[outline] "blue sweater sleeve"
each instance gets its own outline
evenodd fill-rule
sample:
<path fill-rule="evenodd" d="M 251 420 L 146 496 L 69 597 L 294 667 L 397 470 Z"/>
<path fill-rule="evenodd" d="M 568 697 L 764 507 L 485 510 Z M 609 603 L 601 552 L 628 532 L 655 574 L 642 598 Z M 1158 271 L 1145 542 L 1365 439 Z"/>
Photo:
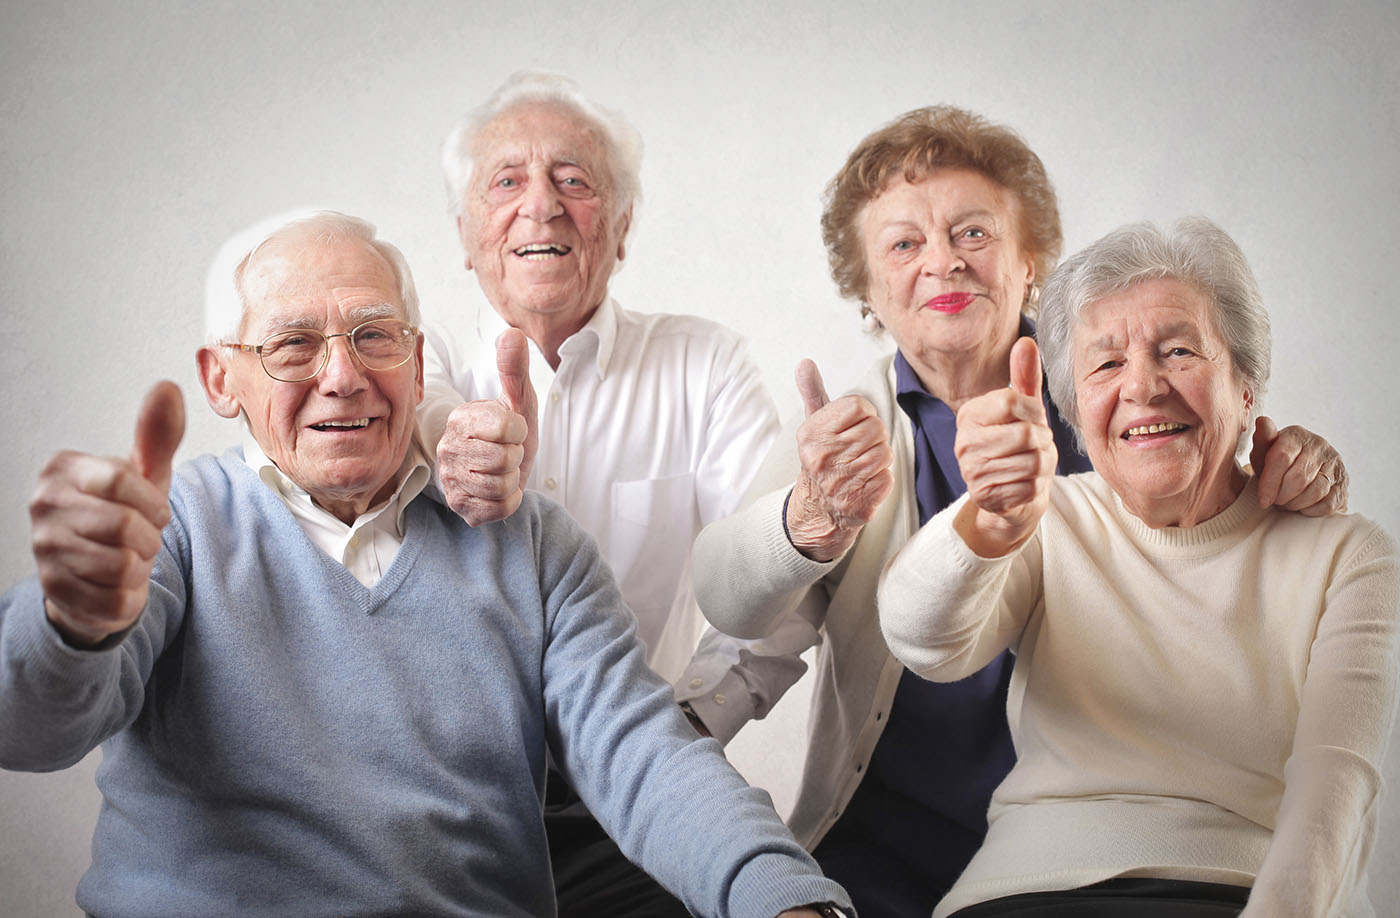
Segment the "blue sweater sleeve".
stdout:
<path fill-rule="evenodd" d="M 546 618 L 546 642 L 542 667 L 546 718 L 555 757 L 596 818 L 627 854 L 681 899 L 694 914 L 772 918 L 787 908 L 828 900 L 849 909 L 849 900 L 839 886 L 826 878 L 777 817 L 767 793 L 749 786 L 725 759 L 717 741 L 698 737 L 678 709 L 669 686 L 647 667 L 633 620 L 594 544 L 560 508 L 541 501 L 535 535 Z"/>
<path fill-rule="evenodd" d="M 172 500 L 175 517 L 163 532 L 163 542 L 150 578 L 147 606 L 134 626 L 110 645 L 95 651 L 68 646 L 46 618 L 43 593 L 37 578 L 30 577 L 0 598 L 0 768 L 28 771 L 53 771 L 71 766 L 112 735 L 130 725 L 141 712 L 145 699 L 145 688 L 154 663 L 182 624 L 186 592 L 183 531 L 178 516 L 178 501 Z"/>

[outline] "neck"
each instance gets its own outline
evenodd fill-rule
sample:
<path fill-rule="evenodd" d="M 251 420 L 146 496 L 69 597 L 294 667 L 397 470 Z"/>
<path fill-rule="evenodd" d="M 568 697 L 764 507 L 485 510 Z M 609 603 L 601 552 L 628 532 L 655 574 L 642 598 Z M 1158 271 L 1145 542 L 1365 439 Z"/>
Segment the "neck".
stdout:
<path fill-rule="evenodd" d="M 1245 487 L 1248 477 L 1232 459 L 1228 469 L 1195 492 L 1157 501 L 1136 501 L 1122 495 L 1123 506 L 1150 527 L 1156 529 L 1169 527 L 1190 528 L 1212 519 L 1233 504 Z"/>
<path fill-rule="evenodd" d="M 557 370 L 560 362 L 559 352 L 564 342 L 582 329 L 597 311 L 596 307 L 580 319 L 569 321 L 562 321 L 557 317 L 547 315 L 529 314 L 511 323 L 536 344 L 551 369 Z"/>
<path fill-rule="evenodd" d="M 966 401 L 1009 384 L 1009 363 L 1010 343 L 994 354 L 970 358 L 966 355 L 954 356 L 932 353 L 905 356 L 927 392 L 946 404 L 955 414 Z"/>
<path fill-rule="evenodd" d="M 357 495 L 350 495 L 343 498 L 334 495 L 318 494 L 310 494 L 313 504 L 331 514 L 347 525 L 353 525 L 356 520 L 371 508 L 389 499 L 396 488 L 396 479 L 392 476 L 378 491 L 369 496 Z"/>

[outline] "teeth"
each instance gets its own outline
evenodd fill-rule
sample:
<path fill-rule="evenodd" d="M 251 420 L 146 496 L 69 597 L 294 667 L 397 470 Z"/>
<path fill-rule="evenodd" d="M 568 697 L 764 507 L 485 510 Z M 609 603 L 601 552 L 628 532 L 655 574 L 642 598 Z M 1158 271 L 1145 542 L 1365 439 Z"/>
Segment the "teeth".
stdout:
<path fill-rule="evenodd" d="M 370 418 L 361 418 L 347 421 L 328 421 L 313 426 L 320 428 L 362 428 L 367 426 L 369 422 Z"/>
<path fill-rule="evenodd" d="M 1127 432 L 1127 436 L 1138 436 L 1186 429 L 1186 425 L 1178 423 L 1172 422 L 1164 424 L 1155 424 L 1130 428 Z"/>
<path fill-rule="evenodd" d="M 531 260 L 541 260 L 552 257 L 567 255 L 571 249 L 566 246 L 560 246 L 552 244 L 531 244 L 520 248 L 514 251 L 516 255 Z"/>

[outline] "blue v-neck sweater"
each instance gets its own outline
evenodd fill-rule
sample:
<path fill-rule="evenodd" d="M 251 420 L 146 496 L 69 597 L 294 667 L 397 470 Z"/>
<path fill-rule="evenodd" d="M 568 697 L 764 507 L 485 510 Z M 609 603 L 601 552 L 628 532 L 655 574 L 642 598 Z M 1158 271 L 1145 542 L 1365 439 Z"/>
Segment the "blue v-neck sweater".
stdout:
<path fill-rule="evenodd" d="M 402 547 L 385 577 L 370 590 L 310 543 L 291 515 L 234 452 L 183 466 L 171 495 L 173 517 L 150 581 L 150 602 L 136 626 L 114 647 L 86 652 L 66 646 L 45 620 L 40 586 L 31 578 L 0 600 L 0 766 L 47 771 L 75 763 L 100 742 L 105 754 L 97 778 L 104 800 L 93 844 L 93 865 L 78 886 L 78 905 L 96 915 L 550 915 L 555 913 L 540 805 L 547 747 L 622 848 L 702 915 L 773 916 L 794 904 L 845 899 L 781 826 L 765 793 L 747 786 L 711 740 L 698 740 L 679 714 L 666 685 L 646 667 L 634 624 L 592 542 L 560 507 L 531 493 L 509 520 L 472 530 L 425 494 L 409 504 Z"/>

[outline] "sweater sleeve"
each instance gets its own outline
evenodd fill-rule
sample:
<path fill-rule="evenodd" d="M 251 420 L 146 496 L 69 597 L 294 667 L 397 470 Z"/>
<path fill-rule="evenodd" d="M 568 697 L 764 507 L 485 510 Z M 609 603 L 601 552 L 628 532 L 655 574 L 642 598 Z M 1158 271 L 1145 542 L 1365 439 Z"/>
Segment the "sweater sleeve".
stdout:
<path fill-rule="evenodd" d="M 546 515 L 540 526 L 541 584 L 546 604 L 547 638 L 543 662 L 545 709 L 556 759 L 593 813 L 626 854 L 681 899 L 694 914 L 771 918 L 784 910 L 811 902 L 831 901 L 848 908 L 850 903 L 841 888 L 826 878 L 778 819 L 767 793 L 749 786 L 724 758 L 717 741 L 697 737 L 673 701 L 669 687 L 646 666 L 633 621 L 591 541 L 560 511 Z"/>
<path fill-rule="evenodd" d="M 50 771 L 69 767 L 109 737 L 133 723 L 143 707 L 147 682 L 155 661 L 181 627 L 187 590 L 181 562 L 182 531 L 177 505 L 174 519 L 166 528 L 149 583 L 149 600 L 137 623 L 117 640 L 93 650 L 75 648 L 65 643 L 46 617 L 42 590 L 36 577 L 26 580 L 0 598 L 0 768 L 28 771 Z"/>
<path fill-rule="evenodd" d="M 891 560 L 881 578 L 877 601 L 882 632 L 894 656 L 915 673 L 931 681 L 952 682 L 979 671 L 1006 648 L 1015 648 L 1029 615 L 1041 598 L 1039 531 L 1018 550 L 1002 558 L 984 560 L 971 551 L 952 527 L 954 518 L 968 497 L 964 496 L 933 517 Z"/>
<path fill-rule="evenodd" d="M 1313 641 L 1292 749 L 1284 770 L 1285 786 L 1271 843 L 1243 916 L 1330 916 L 1347 914 L 1350 896 L 1364 874 L 1376 834 L 1382 783 L 1380 768 L 1397 707 L 1397 668 L 1400 664 L 1400 566 L 1394 541 L 1376 526 L 1349 557 L 1340 558 Z"/>

